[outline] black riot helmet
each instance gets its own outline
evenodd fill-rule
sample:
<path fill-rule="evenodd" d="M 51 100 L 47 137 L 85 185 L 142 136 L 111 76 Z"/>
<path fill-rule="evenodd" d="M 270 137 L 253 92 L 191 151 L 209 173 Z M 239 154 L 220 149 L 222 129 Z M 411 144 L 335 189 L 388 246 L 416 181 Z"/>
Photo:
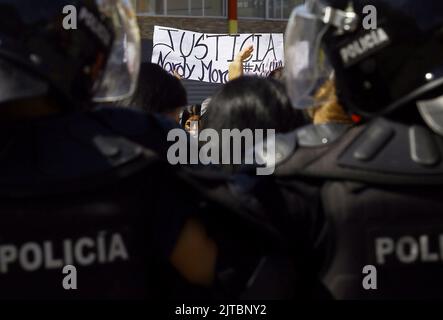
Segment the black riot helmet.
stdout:
<path fill-rule="evenodd" d="M 67 109 L 82 108 L 90 102 L 111 102 L 126 98 L 135 90 L 138 75 L 140 59 L 140 37 L 135 15 L 128 0 L 0 0 L 0 105 L 18 100 L 49 95 L 57 97 Z"/>
<path fill-rule="evenodd" d="M 443 1 L 429 0 L 351 0 L 307 0 L 305 4 L 294 9 L 288 25 L 286 44 L 287 81 L 294 105 L 300 108 L 321 103 L 315 100 L 315 91 L 322 82 L 334 72 L 338 94 L 341 102 L 348 110 L 364 116 L 373 116 L 388 113 L 411 102 L 443 95 Z"/>

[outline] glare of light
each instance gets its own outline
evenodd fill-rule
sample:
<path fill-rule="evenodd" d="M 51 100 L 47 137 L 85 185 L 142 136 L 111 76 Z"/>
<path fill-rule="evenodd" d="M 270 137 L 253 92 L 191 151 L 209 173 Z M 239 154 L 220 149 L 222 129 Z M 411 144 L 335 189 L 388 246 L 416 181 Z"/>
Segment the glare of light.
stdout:
<path fill-rule="evenodd" d="M 427 73 L 425 76 L 426 80 L 432 80 L 434 77 L 435 76 L 431 73 Z"/>

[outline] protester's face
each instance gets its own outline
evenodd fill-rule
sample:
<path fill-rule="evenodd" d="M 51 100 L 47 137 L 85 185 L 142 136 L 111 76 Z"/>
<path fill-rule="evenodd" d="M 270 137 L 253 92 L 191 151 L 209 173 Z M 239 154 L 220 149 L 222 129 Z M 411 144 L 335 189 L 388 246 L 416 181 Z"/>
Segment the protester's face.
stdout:
<path fill-rule="evenodd" d="M 187 121 L 186 120 L 185 126 L 185 130 L 189 132 L 190 132 L 192 128 L 191 127 L 191 126 L 193 122 L 197 122 L 197 124 L 200 120 L 200 117 L 197 115 L 192 115 L 192 117 L 191 115 Z"/>

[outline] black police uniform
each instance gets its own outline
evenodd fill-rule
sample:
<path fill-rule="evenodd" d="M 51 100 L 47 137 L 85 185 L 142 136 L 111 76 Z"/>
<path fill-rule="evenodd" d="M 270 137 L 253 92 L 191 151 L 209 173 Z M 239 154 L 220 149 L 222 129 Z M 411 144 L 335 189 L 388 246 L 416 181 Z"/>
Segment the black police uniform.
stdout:
<path fill-rule="evenodd" d="M 294 135 L 297 141 L 296 150 L 282 155 L 284 161 L 276 168 L 276 179 L 286 195 L 286 200 L 293 204 L 293 212 L 297 215 L 309 214 L 317 217 L 321 220 L 315 224 L 307 241 L 312 243 L 311 247 L 322 271 L 323 281 L 335 297 L 344 299 L 442 298 L 443 270 L 442 266 L 443 258 L 443 138 L 433 133 L 425 126 L 418 124 L 405 124 L 383 118 L 376 118 L 367 124 L 354 127 L 334 124 L 301 128 Z M 367 265 L 375 266 L 376 278 L 372 268 L 370 273 L 364 269 Z M 276 150 L 289 150 L 280 146 Z M 371 273 L 371 278 L 363 279 Z"/>
<path fill-rule="evenodd" d="M 51 116 L 35 120 L 1 124 L 0 189 L 0 210 L 2 217 L 0 228 L 0 298 L 164 298 L 291 298 L 305 281 L 298 278 L 292 255 L 280 235 L 279 227 L 270 213 L 273 205 L 270 197 L 267 204 L 260 200 L 261 192 L 270 189 L 260 180 L 239 176 L 228 183 L 226 175 L 212 170 L 170 166 L 165 160 L 168 147 L 166 138 L 168 130 L 174 127 L 167 120 L 126 109 L 100 108 L 94 111 Z M 213 287 L 205 288 L 190 285 L 170 266 L 169 257 L 185 221 L 193 216 L 204 224 L 210 237 L 216 241 L 218 250 L 216 282 Z M 64 280 L 71 272 L 62 273 L 67 264 L 77 268 L 77 290 L 65 290 Z M 283 207 L 281 216 L 288 212 Z"/>
<path fill-rule="evenodd" d="M 116 1 L 108 5 L 94 1 L 76 0 L 71 3 L 71 16 L 78 12 L 77 23 L 67 26 L 67 1 L 20 1 L 0 0 L 0 106 L 3 113 L 22 114 L 16 108 L 28 107 L 26 111 L 33 112 L 34 103 L 42 97 L 55 103 L 63 113 L 27 121 L 23 116 L 13 124 L 11 117 L 0 118 L 0 298 L 51 297 L 105 298 L 110 297 L 253 297 L 278 296 L 267 284 L 263 290 L 257 289 L 257 279 L 270 279 L 270 274 L 285 275 L 292 270 L 291 261 L 283 264 L 289 272 L 279 272 L 280 268 L 268 267 L 271 263 L 289 255 L 276 227 L 268 223 L 271 205 L 262 205 L 263 199 L 255 199 L 253 193 L 261 188 L 261 182 L 237 179 L 228 184 L 225 176 L 212 171 L 170 166 L 166 160 L 168 130 L 172 128 L 155 117 L 138 114 L 125 109 L 101 109 L 91 112 L 91 100 L 97 103 L 117 101 L 130 95 L 135 86 L 138 55 L 139 35 L 135 16 L 127 1 Z M 175 272 L 169 263 L 169 256 L 184 222 L 193 216 L 205 225 L 209 236 L 217 242 L 217 280 L 214 287 L 207 290 L 191 286 Z M 77 268 L 78 290 L 64 290 L 64 280 L 72 271 L 61 272 L 69 264 Z M 286 290 L 290 291 L 297 287 L 287 280 Z M 273 283 L 280 284 L 285 282 L 277 279 Z M 276 260 L 267 256 L 277 255 Z"/>
<path fill-rule="evenodd" d="M 153 261 L 166 264 L 179 232 L 193 205 L 183 197 L 179 183 L 168 168 L 159 162 L 154 154 L 146 154 L 141 145 L 160 151 L 159 145 L 165 130 L 157 119 L 126 111 L 104 110 L 60 116 L 52 116 L 42 119 L 1 126 L 1 205 L 2 223 L 0 229 L 0 247 L 2 252 L 0 297 L 4 298 L 49 297 L 103 297 L 143 297 L 158 293 L 147 275 L 155 274 Z M 69 291 L 64 289 L 62 281 L 67 275 L 61 272 L 65 265 L 74 265 L 77 269 L 78 289 Z M 182 207 L 173 205 L 171 198 L 180 203 Z M 145 288 L 151 288 L 155 292 L 150 292 Z"/>

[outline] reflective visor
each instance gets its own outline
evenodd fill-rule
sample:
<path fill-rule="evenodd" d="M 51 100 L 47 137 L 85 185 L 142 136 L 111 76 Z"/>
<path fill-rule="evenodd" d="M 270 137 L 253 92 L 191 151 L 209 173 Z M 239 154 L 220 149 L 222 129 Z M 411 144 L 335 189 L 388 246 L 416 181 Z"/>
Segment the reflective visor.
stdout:
<path fill-rule="evenodd" d="M 112 21 L 115 33 L 113 42 L 107 64 L 103 74 L 99 81 L 95 84 L 93 102 L 112 102 L 125 99 L 131 96 L 135 91 L 137 84 L 141 57 L 140 36 L 135 14 L 131 5 L 130 0 L 96 0 L 100 13 Z"/>
<path fill-rule="evenodd" d="M 288 92 L 294 107 L 298 109 L 304 109 L 321 105 L 326 102 L 326 97 L 320 98 L 318 94 L 319 89 L 326 81 L 332 77 L 333 70 L 327 60 L 326 56 L 321 49 L 321 41 L 329 26 L 323 22 L 318 14 L 314 12 L 314 6 L 307 4 L 298 6 L 294 9 L 289 20 L 286 32 L 285 47 L 285 74 Z"/>

